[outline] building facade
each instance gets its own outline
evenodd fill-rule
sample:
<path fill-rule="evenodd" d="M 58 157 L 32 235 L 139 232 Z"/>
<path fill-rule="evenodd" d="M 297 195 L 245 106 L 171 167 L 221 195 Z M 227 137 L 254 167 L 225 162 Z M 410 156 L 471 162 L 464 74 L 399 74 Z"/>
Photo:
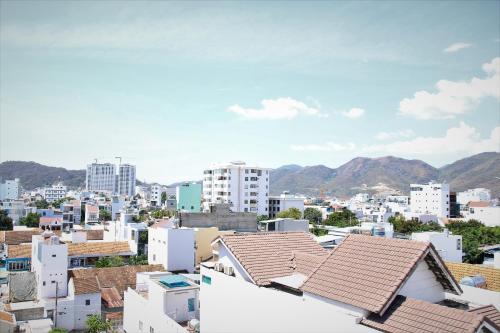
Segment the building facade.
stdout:
<path fill-rule="evenodd" d="M 481 188 L 476 188 L 474 189 L 470 189 L 466 191 L 460 192 L 457 193 L 457 203 L 462 206 L 466 205 L 467 204 L 472 201 L 490 201 L 491 199 L 491 194 L 489 189 Z"/>
<path fill-rule="evenodd" d="M 118 182 L 118 194 L 130 197 L 132 197 L 135 195 L 136 179 L 136 168 L 134 165 L 124 164 L 119 165 Z"/>
<path fill-rule="evenodd" d="M 42 195 L 45 200 L 50 203 L 65 198 L 67 193 L 67 187 L 61 184 L 57 184 L 50 187 L 44 188 L 42 191 Z"/>
<path fill-rule="evenodd" d="M 431 182 L 427 184 L 410 184 L 410 205 L 412 213 L 427 214 L 433 214 L 439 217 L 450 217 L 450 192 L 449 185 L 444 183 L 435 183 Z"/>
<path fill-rule="evenodd" d="M 177 210 L 181 211 L 190 212 L 201 212 L 201 199 L 202 185 L 199 183 L 192 182 L 194 183 L 188 183 L 182 184 L 176 187 Z"/>
<path fill-rule="evenodd" d="M 17 178 L 13 180 L 7 180 L 3 182 L 0 181 L 0 200 L 16 200 L 20 198 L 20 190 L 21 192 L 20 182 L 19 178 Z"/>
<path fill-rule="evenodd" d="M 268 214 L 269 218 L 275 218 L 279 212 L 287 210 L 291 208 L 295 208 L 299 209 L 302 214 L 304 210 L 304 202 L 305 198 L 292 195 L 290 195 L 287 191 L 278 196 L 270 196 L 268 200 L 269 202 L 269 209 Z"/>
<path fill-rule="evenodd" d="M 99 164 L 97 163 L 92 163 L 87 166 L 86 177 L 86 189 L 89 191 L 114 193 L 116 185 L 116 168 L 114 164 L 108 163 Z"/>
<path fill-rule="evenodd" d="M 218 165 L 204 171 L 203 188 L 203 211 L 209 211 L 210 204 L 219 203 L 226 203 L 230 204 L 230 209 L 234 212 L 252 212 L 261 215 L 268 215 L 269 195 L 269 169 L 257 167 L 248 166 L 243 162 L 233 162 L 229 164 Z"/>

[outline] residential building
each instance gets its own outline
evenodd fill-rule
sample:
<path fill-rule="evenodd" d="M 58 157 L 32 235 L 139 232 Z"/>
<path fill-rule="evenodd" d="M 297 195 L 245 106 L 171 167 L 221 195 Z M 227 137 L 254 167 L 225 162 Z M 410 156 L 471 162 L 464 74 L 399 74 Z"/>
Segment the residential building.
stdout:
<path fill-rule="evenodd" d="M 42 195 L 45 200 L 50 203 L 51 203 L 58 200 L 63 199 L 66 197 L 67 189 L 63 184 L 59 183 L 54 185 L 53 186 L 42 189 Z"/>
<path fill-rule="evenodd" d="M 221 236 L 213 242 L 215 263 L 202 263 L 200 293 L 202 311 L 200 318 L 204 332 L 233 332 L 236 327 L 243 327 L 246 331 L 259 332 L 375 332 L 381 331 L 390 333 L 423 331 L 432 332 L 446 331 L 453 332 L 497 332 L 499 328 L 492 320 L 476 313 L 456 308 L 456 303 L 445 298 L 447 293 L 454 295 L 461 294 L 462 290 L 445 265 L 438 253 L 430 243 L 359 235 L 349 235 L 330 253 L 320 247 L 309 234 L 297 232 L 269 233 L 239 234 Z M 259 304 L 257 317 L 248 314 L 255 312 L 255 304 Z"/>
<path fill-rule="evenodd" d="M 93 163 L 88 165 L 87 164 L 86 179 L 86 190 L 94 192 L 100 192 L 115 193 L 116 188 L 116 168 L 114 164 L 108 163 Z"/>
<path fill-rule="evenodd" d="M 0 200 L 16 200 L 20 198 L 21 193 L 21 189 L 20 182 L 19 178 L 15 178 L 14 180 L 5 180 L 3 183 L 0 179 Z"/>
<path fill-rule="evenodd" d="M 229 204 L 212 204 L 209 208 L 209 212 L 195 213 L 179 212 L 178 216 L 179 220 L 179 225 L 183 227 L 196 228 L 203 228 L 216 227 L 222 231 L 232 230 L 240 232 L 252 232 L 257 231 L 257 214 L 245 212 L 231 212 Z"/>
<path fill-rule="evenodd" d="M 64 203 L 61 206 L 62 214 L 63 218 L 63 222 L 70 223 L 78 225 L 81 223 L 81 201 L 79 200 L 74 199 Z"/>
<path fill-rule="evenodd" d="M 99 222 L 99 206 L 94 204 L 85 204 L 85 224 L 87 225 L 98 224 Z"/>
<path fill-rule="evenodd" d="M 18 225 L 21 218 L 25 217 L 28 213 L 32 212 L 36 212 L 36 208 L 34 207 L 27 206 L 24 200 L 5 200 L 0 202 L 0 210 L 5 210 L 10 218 L 13 220 L 13 225 Z"/>
<path fill-rule="evenodd" d="M 152 186 L 151 184 L 151 189 L 150 200 L 151 206 L 158 207 L 162 205 L 162 194 L 166 192 L 166 188 L 165 187 L 158 184 L 153 184 Z"/>
<path fill-rule="evenodd" d="M 309 221 L 304 219 L 297 220 L 290 218 L 277 218 L 279 219 L 266 220 L 260 222 L 260 230 L 265 232 L 272 231 L 283 232 L 292 231 L 296 231 L 309 232 Z"/>
<path fill-rule="evenodd" d="M 164 220 L 148 228 L 148 264 L 162 264 L 167 271 L 174 272 L 178 272 L 185 271 L 191 273 L 194 271 L 195 263 L 195 242 L 194 229 L 190 228 L 179 228 L 172 224 L 171 220 Z"/>
<path fill-rule="evenodd" d="M 492 206 L 489 202 L 479 201 L 474 202 L 470 202 L 465 206 L 465 210 L 461 212 L 466 220 L 473 219 L 477 220 L 481 222 L 487 226 L 500 226 L 500 206 Z"/>
<path fill-rule="evenodd" d="M 449 185 L 444 183 L 438 183 L 430 182 L 427 184 L 410 184 L 410 204 L 412 213 L 425 214 L 433 214 L 439 217 L 450 217 L 450 194 Z"/>
<path fill-rule="evenodd" d="M 176 186 L 177 211 L 194 212 L 201 212 L 201 199 L 202 185 L 199 183 L 193 182 L 191 183 L 186 183 Z"/>
<path fill-rule="evenodd" d="M 427 242 L 431 242 L 443 260 L 449 262 L 456 262 L 461 263 L 463 254 L 462 241 L 462 235 L 454 235 L 449 232 L 447 228 L 442 232 L 424 232 L 412 233 L 411 240 Z"/>
<path fill-rule="evenodd" d="M 457 193 L 457 203 L 462 206 L 468 205 L 467 204 L 472 201 L 474 202 L 481 201 L 490 201 L 491 199 L 491 193 L 489 189 L 481 188 L 477 188 L 473 189 L 469 189 L 465 191 Z"/>
<path fill-rule="evenodd" d="M 126 164 L 120 164 L 118 168 L 118 194 L 125 196 L 132 197 L 135 195 L 136 181 L 136 168 L 134 165 Z"/>
<path fill-rule="evenodd" d="M 289 194 L 289 192 L 284 192 L 278 196 L 269 196 L 269 203 L 268 218 L 275 218 L 279 212 L 287 210 L 291 208 L 297 208 L 303 215 L 304 207 L 304 202 L 305 198 Z"/>
<path fill-rule="evenodd" d="M 225 231 L 220 231 L 215 227 L 209 227 L 205 228 L 194 228 L 195 232 L 195 251 L 196 267 L 202 262 L 211 259 L 213 255 L 212 248 L 212 241 L 216 238 L 221 235 L 228 234 L 234 234 L 234 231 L 229 230 Z"/>
<path fill-rule="evenodd" d="M 233 162 L 228 164 L 218 165 L 204 171 L 203 188 L 203 211 L 209 211 L 211 204 L 218 203 L 225 203 L 230 204 L 230 209 L 234 212 L 251 212 L 260 215 L 268 215 L 269 201 L 268 203 L 269 187 L 269 169 L 257 167 L 248 166 L 243 162 Z"/>
<path fill-rule="evenodd" d="M 192 332 L 195 330 L 188 330 L 189 323 L 195 321 L 199 332 L 199 285 L 194 282 L 183 275 L 175 275 L 168 272 L 146 272 L 137 274 L 135 289 L 129 287 L 124 294 L 124 315 L 123 328 L 125 332 L 176 333 L 185 333 Z M 192 328 L 196 328 L 193 324 Z"/>
<path fill-rule="evenodd" d="M 124 210 L 120 213 L 120 219 L 116 221 L 109 221 L 105 224 L 104 233 L 104 241 L 128 241 L 131 250 L 134 254 L 139 255 L 147 254 L 147 233 L 148 227 L 146 223 L 142 222 L 137 223 L 133 221 L 133 217 L 138 215 L 136 213 L 132 213 L 128 211 Z"/>

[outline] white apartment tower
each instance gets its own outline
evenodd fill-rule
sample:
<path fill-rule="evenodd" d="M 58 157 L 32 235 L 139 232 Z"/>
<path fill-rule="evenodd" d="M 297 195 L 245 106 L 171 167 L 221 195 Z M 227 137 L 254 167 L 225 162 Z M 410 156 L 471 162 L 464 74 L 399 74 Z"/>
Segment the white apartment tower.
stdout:
<path fill-rule="evenodd" d="M 0 181 L 0 200 L 16 200 L 20 198 L 21 191 L 20 182 L 19 178 L 17 178 L 13 180 L 5 180 L 5 182 Z"/>
<path fill-rule="evenodd" d="M 252 212 L 261 215 L 268 215 L 269 173 L 270 169 L 248 166 L 243 162 L 231 162 L 230 164 L 218 165 L 204 171 L 203 188 L 203 211 L 209 211 L 210 204 L 219 203 L 226 203 L 230 204 L 230 209 L 234 212 Z"/>
<path fill-rule="evenodd" d="M 132 197 L 135 195 L 136 179 L 136 169 L 134 165 L 124 164 L 119 164 L 118 185 L 118 194 L 130 197 Z"/>
<path fill-rule="evenodd" d="M 116 184 L 116 168 L 114 164 L 108 163 L 100 164 L 96 163 L 92 163 L 87 166 L 86 179 L 86 189 L 89 191 L 114 193 Z"/>
<path fill-rule="evenodd" d="M 57 200 L 62 199 L 66 197 L 67 190 L 66 186 L 65 186 L 60 183 L 58 184 L 51 186 L 53 187 L 48 187 L 43 189 L 42 194 L 44 198 L 47 202 L 51 203 Z"/>
<path fill-rule="evenodd" d="M 438 183 L 430 182 L 427 184 L 410 184 L 410 202 L 411 212 L 423 214 L 433 214 L 439 217 L 449 217 L 449 206 L 450 194 L 449 185 L 444 183 L 440 184 Z"/>

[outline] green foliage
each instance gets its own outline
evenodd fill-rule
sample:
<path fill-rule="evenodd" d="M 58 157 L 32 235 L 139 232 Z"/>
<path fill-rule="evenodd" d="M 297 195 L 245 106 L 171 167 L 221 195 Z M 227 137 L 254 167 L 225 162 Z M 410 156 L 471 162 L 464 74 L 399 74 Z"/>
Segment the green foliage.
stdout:
<path fill-rule="evenodd" d="M 417 220 L 406 220 L 403 216 L 399 215 L 397 216 L 393 216 L 388 219 L 389 223 L 393 224 L 394 230 L 396 232 L 406 234 L 410 234 L 414 232 L 439 231 L 442 231 L 443 229 L 437 222 L 422 223 Z"/>
<path fill-rule="evenodd" d="M 138 255 L 136 256 L 131 256 L 128 261 L 128 264 L 131 265 L 146 265 L 148 264 L 148 260 L 147 255 Z"/>
<path fill-rule="evenodd" d="M 155 210 L 150 213 L 150 216 L 156 219 L 160 219 L 165 217 L 169 217 L 167 218 L 174 216 L 174 212 L 172 211 L 162 209 L 158 209 L 156 210 Z"/>
<path fill-rule="evenodd" d="M 87 317 L 86 324 L 88 333 L 97 333 L 106 332 L 110 330 L 111 328 L 111 323 L 107 321 L 103 321 L 99 315 L 95 314 L 96 315 L 91 315 Z"/>
<path fill-rule="evenodd" d="M 148 242 L 148 229 L 143 230 L 139 231 L 139 239 L 138 243 L 141 244 L 147 244 Z"/>
<path fill-rule="evenodd" d="M 320 224 L 322 221 L 322 214 L 320 210 L 313 208 L 309 207 L 304 210 L 304 219 L 306 219 L 315 224 Z"/>
<path fill-rule="evenodd" d="M 40 200 L 39 200 L 35 202 L 35 205 L 37 209 L 45 209 L 49 208 L 50 204 L 44 199 Z"/>
<path fill-rule="evenodd" d="M 111 257 L 101 257 L 101 258 L 97 260 L 95 265 L 97 268 L 110 267 L 115 267 L 122 266 L 124 265 L 124 261 L 122 257 L 117 256 L 113 256 Z"/>
<path fill-rule="evenodd" d="M 99 212 L 99 219 L 102 221 L 110 221 L 112 217 L 110 212 L 104 209 L 100 209 Z"/>
<path fill-rule="evenodd" d="M 294 207 L 287 210 L 279 212 L 276 216 L 278 218 L 284 218 L 301 219 L 302 215 L 301 211 L 297 208 Z"/>
<path fill-rule="evenodd" d="M 483 251 L 478 248 L 485 245 L 492 245 L 500 243 L 500 226 L 488 227 L 476 220 L 470 220 L 466 222 L 462 221 L 453 221 L 447 224 L 447 228 L 455 235 L 462 235 L 463 252 L 465 252 L 464 261 L 470 263 L 481 263 L 483 258 Z"/>
<path fill-rule="evenodd" d="M 167 198 L 167 194 L 166 192 L 162 192 L 161 195 L 161 203 L 162 205 L 166 202 Z"/>
<path fill-rule="evenodd" d="M 28 213 L 27 216 L 20 219 L 20 224 L 31 228 L 38 228 L 39 226 L 40 215 L 39 215 L 35 213 Z"/>
<path fill-rule="evenodd" d="M 357 219 L 355 214 L 349 210 L 345 208 L 343 210 L 339 212 L 335 212 L 329 215 L 329 216 L 324 222 L 324 224 L 331 226 L 342 227 L 347 227 L 356 226 L 359 224 L 358 219 Z"/>
<path fill-rule="evenodd" d="M 51 329 L 48 333 L 68 333 L 68 331 L 66 329 L 62 328 L 55 328 Z"/>
<path fill-rule="evenodd" d="M 269 219 L 270 218 L 266 215 L 258 215 L 257 218 L 257 222 L 259 222 L 264 221 Z"/>
<path fill-rule="evenodd" d="M 311 230 L 312 233 L 316 236 L 323 236 L 328 234 L 328 230 L 314 226 Z"/>
<path fill-rule="evenodd" d="M 66 202 L 75 199 L 71 197 L 66 197 L 61 199 L 55 200 L 55 201 L 51 203 L 51 206 L 55 208 L 59 208 L 62 204 Z"/>
<path fill-rule="evenodd" d="M 0 230 L 3 231 L 9 230 L 13 230 L 13 222 L 11 218 L 10 218 L 5 210 L 0 210 Z"/>

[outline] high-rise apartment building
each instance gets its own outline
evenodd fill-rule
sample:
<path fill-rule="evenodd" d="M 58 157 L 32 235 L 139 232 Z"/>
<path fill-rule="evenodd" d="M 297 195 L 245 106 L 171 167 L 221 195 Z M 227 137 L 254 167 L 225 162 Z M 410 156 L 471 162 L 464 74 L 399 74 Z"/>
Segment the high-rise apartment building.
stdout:
<path fill-rule="evenodd" d="M 231 211 L 236 212 L 253 212 L 259 215 L 268 215 L 269 177 L 269 169 L 257 167 L 248 166 L 243 162 L 232 162 L 228 164 L 215 166 L 204 171 L 203 188 L 203 211 L 209 211 L 210 204 L 219 203 L 229 203 Z"/>
<path fill-rule="evenodd" d="M 0 200 L 16 200 L 20 198 L 21 190 L 20 182 L 19 178 L 17 178 L 13 180 L 5 180 L 3 183 L 0 179 Z"/>
<path fill-rule="evenodd" d="M 116 179 L 116 168 L 114 164 L 108 163 L 99 164 L 97 163 L 92 163 L 87 166 L 86 179 L 86 188 L 88 191 L 103 192 L 115 193 Z"/>
<path fill-rule="evenodd" d="M 412 213 L 433 214 L 439 217 L 450 217 L 450 194 L 449 185 L 430 182 L 427 184 L 410 184 L 410 205 Z"/>
<path fill-rule="evenodd" d="M 119 165 L 118 182 L 118 194 L 127 196 L 131 197 L 135 195 L 136 177 L 136 169 L 134 165 L 124 164 Z"/>

